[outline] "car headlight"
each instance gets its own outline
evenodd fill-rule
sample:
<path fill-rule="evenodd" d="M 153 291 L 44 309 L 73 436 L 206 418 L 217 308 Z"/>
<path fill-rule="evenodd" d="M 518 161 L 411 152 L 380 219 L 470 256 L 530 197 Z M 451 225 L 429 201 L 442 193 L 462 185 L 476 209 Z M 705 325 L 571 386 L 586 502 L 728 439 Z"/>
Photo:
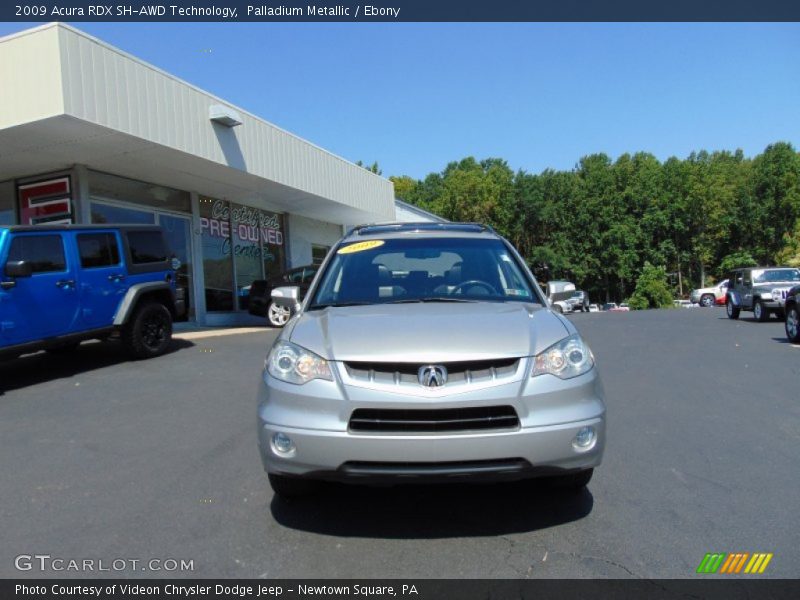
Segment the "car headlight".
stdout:
<path fill-rule="evenodd" d="M 328 362 L 321 357 L 295 344 L 285 341 L 278 341 L 271 350 L 266 360 L 266 368 L 270 375 L 282 381 L 300 385 L 315 379 L 321 379 L 333 381 L 333 377 Z"/>
<path fill-rule="evenodd" d="M 573 334 L 550 347 L 538 355 L 534 357 L 534 364 L 532 376 L 551 374 L 563 379 L 569 379 L 585 373 L 592 369 L 594 361 L 591 351 L 578 334 Z"/>

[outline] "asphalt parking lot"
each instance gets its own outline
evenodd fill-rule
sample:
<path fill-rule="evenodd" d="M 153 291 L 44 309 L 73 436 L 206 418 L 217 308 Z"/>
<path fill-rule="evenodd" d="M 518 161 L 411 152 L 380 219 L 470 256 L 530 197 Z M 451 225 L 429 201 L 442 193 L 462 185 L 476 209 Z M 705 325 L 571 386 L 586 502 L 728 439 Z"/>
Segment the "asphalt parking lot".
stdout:
<path fill-rule="evenodd" d="M 274 499 L 262 470 L 256 446 L 255 391 L 264 355 L 276 332 L 269 331 L 178 341 L 170 355 L 146 362 L 128 362 L 120 348 L 87 343 L 70 356 L 33 355 L 0 365 L 0 530 L 0 577 L 69 576 L 77 573 L 16 571 L 13 558 L 23 553 L 67 558 L 192 559 L 193 573 L 133 572 L 116 575 L 216 577 L 691 577 L 706 552 L 773 552 L 765 577 L 800 576 L 799 460 L 800 436 L 800 348 L 787 343 L 779 320 L 759 325 L 746 314 L 738 323 L 727 320 L 723 309 L 676 310 L 581 314 L 571 317 L 595 352 L 604 381 L 608 407 L 608 443 L 605 460 L 587 490 L 574 498 L 537 485 L 509 484 L 374 488 L 329 486 L 321 496 L 289 504 Z"/>

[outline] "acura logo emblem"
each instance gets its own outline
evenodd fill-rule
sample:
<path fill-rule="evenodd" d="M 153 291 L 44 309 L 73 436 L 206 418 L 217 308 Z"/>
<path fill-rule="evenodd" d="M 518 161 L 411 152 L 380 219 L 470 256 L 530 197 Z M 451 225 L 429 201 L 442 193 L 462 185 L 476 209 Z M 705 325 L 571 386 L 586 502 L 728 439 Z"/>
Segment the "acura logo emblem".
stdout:
<path fill-rule="evenodd" d="M 448 376 L 447 369 L 442 365 L 424 365 L 418 371 L 418 380 L 421 385 L 427 387 L 439 387 L 445 385 Z"/>

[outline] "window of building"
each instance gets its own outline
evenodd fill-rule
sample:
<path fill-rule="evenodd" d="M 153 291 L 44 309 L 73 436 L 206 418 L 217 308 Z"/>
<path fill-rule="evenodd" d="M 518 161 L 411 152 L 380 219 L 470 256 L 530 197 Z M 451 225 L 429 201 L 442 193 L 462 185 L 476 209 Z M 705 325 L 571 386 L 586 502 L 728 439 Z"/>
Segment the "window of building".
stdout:
<path fill-rule="evenodd" d="M 227 201 L 201 197 L 199 203 L 202 233 L 202 250 L 205 287 L 206 306 L 208 311 L 230 311 L 234 310 L 233 277 L 233 269 L 232 256 L 230 250 L 230 205 Z"/>
<path fill-rule="evenodd" d="M 0 182 L 0 225 L 11 225 L 16 223 L 15 206 L 15 189 L 13 181 L 9 181 L 5 182 Z"/>
<path fill-rule="evenodd" d="M 326 246 L 316 245 L 312 245 L 312 264 L 317 265 L 321 265 L 325 258 L 330 248 L 331 247 Z"/>
<path fill-rule="evenodd" d="M 187 192 L 149 183 L 94 171 L 89 171 L 89 193 L 92 198 L 126 202 L 142 205 L 164 210 L 187 213 L 191 213 L 191 205 L 190 194 Z"/>
<path fill-rule="evenodd" d="M 247 206 L 232 203 L 222 200 L 200 197 L 200 209 L 206 290 L 206 302 L 208 311 L 229 311 L 247 308 L 252 281 L 271 278 L 282 273 L 285 268 L 284 224 L 282 215 Z"/>
<path fill-rule="evenodd" d="M 131 256 L 131 260 L 133 264 L 144 264 L 158 262 L 163 262 L 167 260 L 168 255 L 162 234 L 158 231 L 127 231 L 128 244 Z"/>
<path fill-rule="evenodd" d="M 92 223 L 99 224 L 155 224 L 155 215 L 152 211 L 140 210 L 97 202 L 91 202 L 91 215 Z"/>
<path fill-rule="evenodd" d="M 119 249 L 116 237 L 113 233 L 94 233 L 90 234 L 78 234 L 77 240 L 82 268 L 96 268 L 113 266 L 120 264 L 120 256 Z"/>
<path fill-rule="evenodd" d="M 13 239 L 7 260 L 10 262 L 25 261 L 31 264 L 33 273 L 57 272 L 66 270 L 66 263 L 62 239 L 60 235 L 36 235 L 34 236 L 18 236 Z"/>

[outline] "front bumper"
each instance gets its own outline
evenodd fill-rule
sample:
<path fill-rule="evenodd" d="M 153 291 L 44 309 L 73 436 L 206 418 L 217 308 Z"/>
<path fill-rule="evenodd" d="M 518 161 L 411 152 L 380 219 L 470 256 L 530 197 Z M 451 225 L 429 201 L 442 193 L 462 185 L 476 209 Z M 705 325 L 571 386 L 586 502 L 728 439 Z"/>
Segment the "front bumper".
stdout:
<path fill-rule="evenodd" d="M 595 369 L 572 380 L 562 381 L 552 376 L 530 378 L 474 393 L 458 394 L 456 398 L 441 397 L 432 402 L 372 393 L 368 390 L 344 389 L 343 397 L 336 397 L 341 384 L 315 381 L 301 386 L 286 384 L 267 376 L 260 386 L 258 434 L 260 452 L 264 469 L 270 473 L 340 481 L 383 481 L 483 479 L 518 479 L 593 468 L 601 463 L 605 442 L 605 410 L 601 383 Z M 355 408 L 383 408 L 421 407 L 423 403 L 430 408 L 506 405 L 515 406 L 521 424 L 515 429 L 443 433 L 367 433 L 350 431 L 347 423 Z M 588 448 L 579 448 L 572 442 L 583 427 L 594 427 L 595 440 Z M 288 436 L 295 447 L 288 453 L 282 453 L 275 447 L 273 436 L 278 433 Z M 531 387 L 538 388 L 539 393 L 531 394 Z"/>

